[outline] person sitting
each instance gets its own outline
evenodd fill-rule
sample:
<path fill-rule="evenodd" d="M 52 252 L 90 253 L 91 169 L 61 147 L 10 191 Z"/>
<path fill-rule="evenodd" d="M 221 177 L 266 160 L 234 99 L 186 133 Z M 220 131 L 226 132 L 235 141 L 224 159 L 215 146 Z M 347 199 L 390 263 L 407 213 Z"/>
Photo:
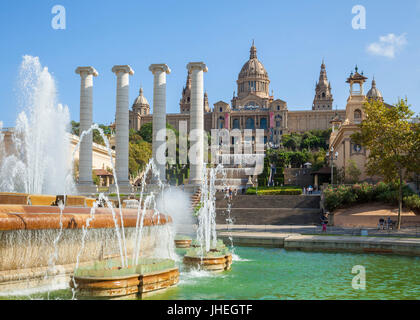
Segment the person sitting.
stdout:
<path fill-rule="evenodd" d="M 392 228 L 393 231 L 396 225 L 396 221 L 391 220 L 391 219 L 389 216 L 387 219 L 387 228 L 388 230 Z"/>
<path fill-rule="evenodd" d="M 380 218 L 379 221 L 378 226 L 378 230 L 383 230 L 385 227 L 385 220 L 384 218 Z"/>
<path fill-rule="evenodd" d="M 311 185 L 310 185 L 307 190 L 309 194 L 312 194 L 313 189 Z"/>

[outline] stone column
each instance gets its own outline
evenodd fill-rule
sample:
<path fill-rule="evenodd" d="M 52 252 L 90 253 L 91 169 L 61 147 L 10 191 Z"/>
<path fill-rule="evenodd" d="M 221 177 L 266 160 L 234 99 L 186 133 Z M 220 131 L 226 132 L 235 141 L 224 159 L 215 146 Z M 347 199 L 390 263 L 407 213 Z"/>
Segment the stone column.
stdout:
<path fill-rule="evenodd" d="M 197 141 L 200 141 L 196 155 L 195 164 L 190 162 L 190 174 L 189 183 L 193 185 L 200 185 L 203 178 L 202 174 L 204 159 L 203 141 L 204 137 L 204 113 L 203 109 L 204 97 L 203 72 L 207 72 L 208 70 L 207 66 L 202 62 L 192 62 L 187 65 L 188 72 L 191 72 L 191 98 L 190 121 L 190 132 L 195 129 Z"/>
<path fill-rule="evenodd" d="M 129 180 L 129 172 L 128 168 L 129 162 L 129 90 L 129 75 L 133 75 L 134 72 L 129 65 L 116 65 L 112 68 L 112 72 L 116 74 L 117 78 L 116 101 L 116 161 L 115 165 L 117 178 L 117 182 L 119 187 L 119 191 L 124 193 L 131 192 L 131 186 Z"/>
<path fill-rule="evenodd" d="M 166 150 L 166 141 L 156 141 L 157 133 L 161 130 L 166 130 L 166 74 L 169 74 L 171 71 L 166 64 L 153 64 L 149 66 L 149 70 L 153 73 L 154 77 L 153 107 L 153 129 L 152 154 L 159 173 L 161 181 L 166 181 L 166 159 L 157 159 L 157 150 L 160 148 Z"/>
<path fill-rule="evenodd" d="M 93 67 L 90 66 L 86 67 L 79 67 L 75 70 L 76 74 L 79 74 L 81 78 L 80 93 L 80 120 L 79 135 L 81 135 L 83 131 L 89 130 L 92 126 L 93 92 L 93 77 L 99 76 L 97 72 Z M 96 192 L 96 187 L 93 183 L 92 176 L 92 133 L 84 136 L 80 144 L 79 153 L 79 181 L 77 188 L 79 193 L 92 193 Z"/>

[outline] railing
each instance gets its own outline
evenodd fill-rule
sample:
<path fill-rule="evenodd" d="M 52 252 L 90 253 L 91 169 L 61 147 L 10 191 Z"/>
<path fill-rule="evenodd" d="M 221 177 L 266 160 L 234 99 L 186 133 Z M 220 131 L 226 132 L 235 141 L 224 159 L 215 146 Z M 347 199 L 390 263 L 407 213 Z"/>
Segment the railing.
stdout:
<path fill-rule="evenodd" d="M 7 127 L 1 128 L 0 126 L 0 131 L 3 132 L 12 132 L 14 131 L 14 127 Z"/>

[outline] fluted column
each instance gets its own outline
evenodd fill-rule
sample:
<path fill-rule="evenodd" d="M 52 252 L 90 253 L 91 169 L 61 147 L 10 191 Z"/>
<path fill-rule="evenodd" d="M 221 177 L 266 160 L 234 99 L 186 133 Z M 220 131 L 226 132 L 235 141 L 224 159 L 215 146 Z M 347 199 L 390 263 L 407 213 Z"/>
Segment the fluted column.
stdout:
<path fill-rule="evenodd" d="M 131 191 L 129 180 L 129 101 L 129 76 L 134 74 L 134 72 L 129 65 L 117 65 L 112 68 L 112 72 L 116 74 L 117 78 L 116 101 L 116 161 L 115 165 L 118 185 L 121 192 Z"/>
<path fill-rule="evenodd" d="M 154 75 L 153 109 L 153 137 L 152 146 L 153 158 L 159 172 L 160 178 L 162 181 L 166 181 L 166 158 L 162 151 L 159 157 L 157 156 L 158 150 L 166 150 L 166 139 L 157 139 L 157 133 L 161 130 L 166 130 L 166 75 L 171 72 L 170 68 L 165 64 L 151 64 L 149 69 Z"/>
<path fill-rule="evenodd" d="M 75 70 L 76 74 L 79 74 L 81 79 L 80 90 L 80 118 L 79 135 L 90 129 L 92 125 L 93 101 L 93 77 L 99 76 L 97 72 L 93 67 L 90 66 L 86 67 L 79 67 Z M 96 192 L 96 187 L 93 183 L 92 176 L 92 132 L 83 137 L 80 143 L 79 154 L 79 175 L 78 192 L 83 193 Z"/>
<path fill-rule="evenodd" d="M 195 185 L 200 184 L 202 180 L 204 156 L 203 144 L 204 140 L 204 113 L 203 109 L 204 99 L 203 72 L 207 72 L 208 70 L 207 66 L 202 62 L 192 62 L 187 65 L 188 72 L 191 72 L 191 97 L 190 120 L 190 133 L 195 132 L 195 142 L 198 147 L 195 154 L 196 159 L 190 159 L 190 174 L 189 183 Z"/>

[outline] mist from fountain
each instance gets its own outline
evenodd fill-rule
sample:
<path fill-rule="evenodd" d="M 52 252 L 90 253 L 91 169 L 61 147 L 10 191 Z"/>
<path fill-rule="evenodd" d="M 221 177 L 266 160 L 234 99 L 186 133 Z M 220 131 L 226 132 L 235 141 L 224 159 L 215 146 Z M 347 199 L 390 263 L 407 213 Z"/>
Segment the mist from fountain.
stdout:
<path fill-rule="evenodd" d="M 67 107 L 57 103 L 57 91 L 54 79 L 46 67 L 42 66 L 38 57 L 24 55 L 19 72 L 19 105 L 22 110 L 18 116 L 12 138 L 14 149 L 10 154 L 3 158 L 0 168 L 0 191 L 7 192 L 19 192 L 37 194 L 63 194 L 67 191 L 73 190 L 73 179 L 68 180 L 66 174 L 70 167 L 70 140 L 69 135 L 70 115 Z"/>

